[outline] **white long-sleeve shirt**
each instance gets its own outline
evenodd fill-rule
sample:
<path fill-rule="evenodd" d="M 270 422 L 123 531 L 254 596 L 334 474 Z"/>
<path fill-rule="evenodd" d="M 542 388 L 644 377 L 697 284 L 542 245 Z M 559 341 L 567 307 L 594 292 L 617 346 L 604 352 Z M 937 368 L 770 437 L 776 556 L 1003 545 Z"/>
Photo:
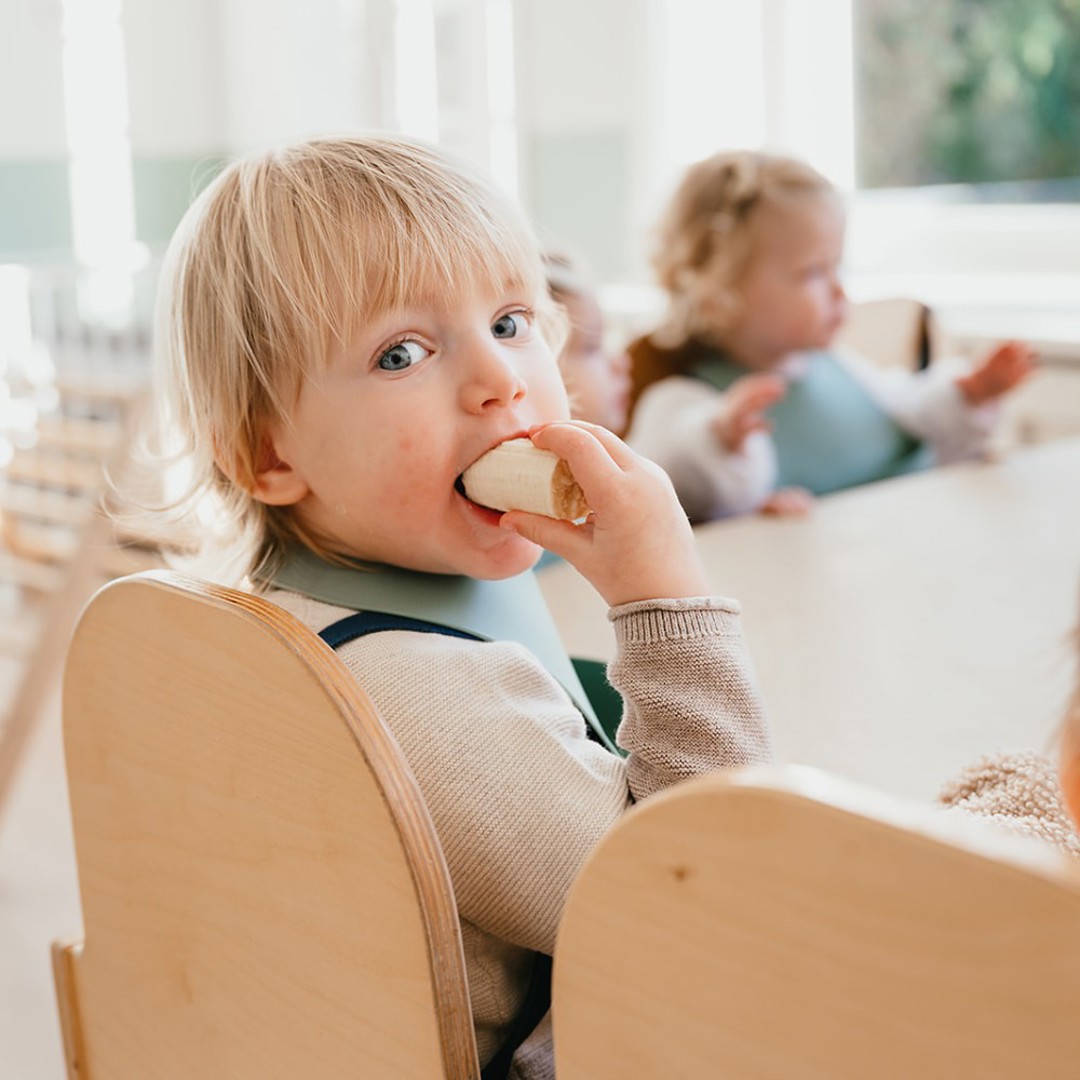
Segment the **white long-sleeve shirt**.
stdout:
<path fill-rule="evenodd" d="M 703 379 L 679 375 L 662 379 L 645 390 L 637 404 L 627 441 L 639 452 L 667 470 L 691 521 L 701 521 L 755 511 L 777 487 L 777 457 L 772 437 L 766 432 L 751 433 L 738 453 L 726 450 L 713 434 L 712 426 L 727 397 Z M 943 361 L 919 372 L 885 369 L 856 354 L 840 350 L 830 352 L 872 400 L 905 431 L 928 444 L 937 463 L 945 464 L 974 456 L 984 450 L 996 426 L 1001 409 L 996 403 L 975 407 L 968 405 L 955 381 L 965 368 L 955 362 Z M 775 372 L 792 381 L 799 379 L 812 358 L 795 355 Z"/>

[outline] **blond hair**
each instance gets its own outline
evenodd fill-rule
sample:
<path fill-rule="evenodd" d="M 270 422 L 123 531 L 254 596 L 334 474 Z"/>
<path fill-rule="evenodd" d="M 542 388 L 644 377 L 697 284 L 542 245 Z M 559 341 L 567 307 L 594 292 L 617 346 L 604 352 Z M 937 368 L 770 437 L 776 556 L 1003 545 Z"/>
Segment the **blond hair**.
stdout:
<path fill-rule="evenodd" d="M 166 256 L 158 302 L 155 346 L 161 375 L 163 422 L 176 447 L 172 457 L 186 461 L 189 481 L 170 507 L 172 519 L 194 521 L 193 511 L 203 510 L 198 526 L 204 543 L 240 553 L 240 569 L 249 574 L 272 565 L 288 544 L 300 543 L 326 557 L 333 557 L 320 538 L 305 531 L 287 507 L 267 506 L 253 497 L 268 422 L 286 420 L 305 377 L 347 344 L 367 321 L 399 306 L 448 301 L 473 288 L 519 282 L 544 316 L 547 297 L 536 241 L 523 217 L 483 179 L 429 146 L 389 136 L 315 139 L 235 163 L 214 180 L 185 214 Z M 216 525 L 216 535 L 206 538 L 207 520 Z"/>
<path fill-rule="evenodd" d="M 668 310 L 661 327 L 652 336 L 664 347 L 677 348 L 691 338 L 715 341 L 742 309 L 739 287 L 754 254 L 756 225 L 769 210 L 801 198 L 835 196 L 835 188 L 821 174 L 800 160 L 753 151 L 729 151 L 716 154 L 688 168 L 658 225 L 653 265 L 660 284 L 668 294 Z"/>

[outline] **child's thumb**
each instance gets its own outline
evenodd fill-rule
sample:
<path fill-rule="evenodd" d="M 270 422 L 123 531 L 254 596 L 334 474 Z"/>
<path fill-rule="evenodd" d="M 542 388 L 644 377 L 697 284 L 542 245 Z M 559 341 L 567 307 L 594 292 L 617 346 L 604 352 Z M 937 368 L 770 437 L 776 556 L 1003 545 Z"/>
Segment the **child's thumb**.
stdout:
<path fill-rule="evenodd" d="M 526 539 L 558 554 L 564 555 L 572 545 L 578 528 L 571 522 L 517 510 L 505 512 L 500 520 L 500 526 L 516 533 Z"/>

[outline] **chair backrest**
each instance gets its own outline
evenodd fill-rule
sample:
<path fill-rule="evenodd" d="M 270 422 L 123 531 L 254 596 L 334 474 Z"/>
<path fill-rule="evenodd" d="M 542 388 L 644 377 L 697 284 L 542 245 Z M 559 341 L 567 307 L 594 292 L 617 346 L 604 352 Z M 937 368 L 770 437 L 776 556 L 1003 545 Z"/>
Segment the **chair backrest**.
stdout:
<path fill-rule="evenodd" d="M 90 1080 L 312 1077 L 462 1078 L 479 1076 L 457 914 L 445 862 L 414 778 L 374 709 L 337 657 L 292 616 L 256 597 L 155 570 L 114 582 L 95 595 L 79 623 L 67 661 L 64 684 L 64 738 L 84 922 L 84 945 L 54 952 L 70 1072 Z"/>
<path fill-rule="evenodd" d="M 983 821 L 957 821 L 931 808 L 904 807 L 808 770 L 787 769 L 705 777 L 676 787 L 634 808 L 599 845 L 571 892 L 556 948 L 553 993 L 558 1080 L 636 1076 L 723 1076 L 732 1080 L 877 1080 L 954 1077 L 1063 1079 L 1077 1076 L 1080 1024 L 1080 871 L 1067 856 L 1032 842 L 999 836 Z"/>
<path fill-rule="evenodd" d="M 931 363 L 933 340 L 931 311 L 923 302 L 909 298 L 888 298 L 852 304 L 844 324 L 837 335 L 837 344 L 858 352 L 884 367 L 915 371 L 926 367 Z"/>

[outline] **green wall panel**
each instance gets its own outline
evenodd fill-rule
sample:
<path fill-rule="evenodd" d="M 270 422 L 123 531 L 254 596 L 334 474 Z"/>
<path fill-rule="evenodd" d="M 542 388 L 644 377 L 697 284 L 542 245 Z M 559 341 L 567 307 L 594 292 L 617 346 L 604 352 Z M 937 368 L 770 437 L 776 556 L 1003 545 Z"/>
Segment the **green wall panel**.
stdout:
<path fill-rule="evenodd" d="M 65 255 L 71 252 L 72 235 L 66 159 L 46 160 L 24 160 L 0 159 L 0 261 L 34 255 Z"/>
<path fill-rule="evenodd" d="M 133 162 L 136 222 L 137 238 L 154 249 L 164 247 L 183 214 L 199 191 L 217 174 L 225 163 L 225 159 L 218 155 L 207 155 L 196 158 L 158 158 L 136 157 Z"/>

